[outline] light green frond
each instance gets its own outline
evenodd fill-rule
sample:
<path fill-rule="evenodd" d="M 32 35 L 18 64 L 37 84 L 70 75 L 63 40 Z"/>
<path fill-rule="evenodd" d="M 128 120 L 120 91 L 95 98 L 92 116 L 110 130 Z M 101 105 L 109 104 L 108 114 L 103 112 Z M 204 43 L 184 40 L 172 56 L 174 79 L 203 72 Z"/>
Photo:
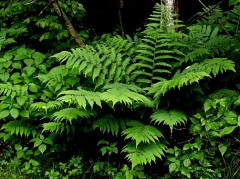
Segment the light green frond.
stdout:
<path fill-rule="evenodd" d="M 36 129 L 35 131 L 31 126 L 31 124 L 26 123 L 23 121 L 11 121 L 2 125 L 1 130 L 5 130 L 4 131 L 11 134 L 12 135 L 18 135 L 22 136 L 29 137 L 30 133 L 33 137 L 36 133 Z"/>
<path fill-rule="evenodd" d="M 135 85 L 131 85 L 119 83 L 113 83 L 115 84 L 110 84 L 105 86 L 104 88 L 106 91 L 102 93 L 101 94 L 101 99 L 106 102 L 111 102 L 113 107 L 114 107 L 116 103 L 124 104 L 127 105 L 131 105 L 135 103 L 143 103 L 143 105 L 151 107 L 154 104 L 149 99 L 140 93 L 143 90 Z"/>
<path fill-rule="evenodd" d="M 189 85 L 195 82 L 197 82 L 197 83 L 201 80 L 207 77 L 209 78 L 210 76 L 205 72 L 189 72 L 187 73 L 182 73 L 178 75 L 173 77 L 171 80 L 167 80 L 160 82 L 157 83 L 153 85 L 149 92 L 150 93 L 155 94 L 155 98 L 156 97 L 160 95 L 163 95 L 168 91 L 172 89 L 179 88 L 179 89 L 184 86 L 187 85 Z"/>
<path fill-rule="evenodd" d="M 60 97 L 56 100 L 70 104 L 76 104 L 81 108 L 86 109 L 88 104 L 92 109 L 94 105 L 95 104 L 100 107 L 101 107 L 101 100 L 100 93 L 91 91 L 88 91 L 80 88 L 77 90 L 70 90 L 64 91 L 59 94 Z"/>
<path fill-rule="evenodd" d="M 133 48 L 135 48 L 133 43 L 126 40 L 120 38 L 112 39 L 120 44 L 117 44 L 113 47 L 108 44 L 97 44 L 94 49 L 92 46 L 87 46 L 83 48 L 78 48 L 74 49 L 70 52 L 61 52 L 51 57 L 56 57 L 59 61 L 66 63 L 65 68 L 70 71 L 77 70 L 79 75 L 83 75 L 85 79 L 86 78 L 91 78 L 92 82 L 95 86 L 96 89 L 102 85 L 112 82 L 130 81 L 130 76 L 126 72 L 130 66 L 130 62 L 133 57 L 133 52 L 129 52 Z M 124 45 L 125 49 L 119 49 Z M 133 45 L 127 45 L 128 43 Z M 120 47 L 116 46 L 119 45 Z"/>
<path fill-rule="evenodd" d="M 94 116 L 97 114 L 94 111 L 88 110 L 87 111 L 85 110 L 73 108 L 64 108 L 66 109 L 62 109 L 54 113 L 53 116 L 54 121 L 59 122 L 64 121 L 64 120 L 71 123 L 73 119 L 74 120 L 78 120 L 79 118 L 79 120 L 83 118 L 91 118 L 89 117 Z"/>
<path fill-rule="evenodd" d="M 162 138 L 162 133 L 156 128 L 153 126 L 148 125 L 144 125 L 144 124 L 138 121 L 129 121 L 128 123 L 127 121 L 127 126 L 130 126 L 124 130 L 123 129 L 122 135 L 125 135 L 125 139 L 130 139 L 136 141 L 136 147 L 135 145 L 136 149 L 140 143 L 148 143 L 154 142 L 154 143 L 158 141 L 161 136 Z"/>
<path fill-rule="evenodd" d="M 28 86 L 27 84 L 23 85 L 13 85 L 10 83 L 3 83 L 5 84 L 0 84 L 0 93 L 6 95 L 6 96 L 10 96 L 13 97 L 17 95 L 22 96 L 26 95 L 27 93 L 28 95 Z"/>
<path fill-rule="evenodd" d="M 186 123 L 187 119 L 187 117 L 182 111 L 174 110 L 166 111 L 168 110 L 159 110 L 155 112 L 151 115 L 151 122 L 153 122 L 158 124 L 162 123 L 169 126 L 172 133 L 172 131 L 174 126 Z"/>
<path fill-rule="evenodd" d="M 120 128 L 121 130 L 122 128 L 122 130 L 126 128 L 126 120 L 122 119 L 119 119 L 111 115 L 106 115 L 108 116 L 105 116 L 93 122 L 93 129 L 99 128 L 100 131 L 104 133 L 107 132 L 107 133 L 111 133 L 113 135 L 118 136 Z"/>
<path fill-rule="evenodd" d="M 31 104 L 30 108 L 31 106 L 31 109 L 36 110 L 45 111 L 51 109 L 56 109 L 62 106 L 62 103 L 58 101 L 48 101 L 50 102 L 45 103 L 47 102 L 36 102 L 32 104 Z"/>
<path fill-rule="evenodd" d="M 55 122 L 50 122 L 42 124 L 43 128 L 42 132 L 46 131 L 50 131 L 51 133 L 56 132 L 54 133 L 59 133 L 59 132 L 61 133 L 66 130 L 67 133 L 69 133 L 71 129 L 71 127 L 74 127 L 72 126 L 70 127 L 69 125 L 65 123 Z"/>
<path fill-rule="evenodd" d="M 128 153 L 126 156 L 126 157 L 132 164 L 132 168 L 133 168 L 138 165 L 144 165 L 151 164 L 151 162 L 156 162 L 157 158 L 161 159 L 165 154 L 164 154 L 167 149 L 167 147 L 164 143 L 158 142 L 154 143 L 152 142 L 148 144 L 140 144 L 137 149 L 134 142 L 131 142 L 124 146 L 122 152 Z"/>

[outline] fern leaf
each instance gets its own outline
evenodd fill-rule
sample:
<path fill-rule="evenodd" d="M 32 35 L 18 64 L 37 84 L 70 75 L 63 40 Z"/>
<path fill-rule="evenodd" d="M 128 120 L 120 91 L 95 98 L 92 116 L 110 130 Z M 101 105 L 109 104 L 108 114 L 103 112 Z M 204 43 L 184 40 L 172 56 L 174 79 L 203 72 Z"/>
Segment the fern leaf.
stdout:
<path fill-rule="evenodd" d="M 155 112 L 151 115 L 151 122 L 158 123 L 158 124 L 162 123 L 169 126 L 172 133 L 172 131 L 174 126 L 179 125 L 177 124 L 182 124 L 186 123 L 187 119 L 187 117 L 183 112 L 175 110 L 165 111 L 167 110 L 159 110 Z"/>
<path fill-rule="evenodd" d="M 148 125 L 144 125 L 144 124 L 138 121 L 131 121 L 127 123 L 128 124 L 126 125 L 130 127 L 126 129 L 122 132 L 122 135 L 125 135 L 125 139 L 131 139 L 136 141 L 136 149 L 138 146 L 141 142 L 146 143 L 157 142 L 162 135 L 162 134 L 158 129 L 153 126 Z"/>
<path fill-rule="evenodd" d="M 142 89 L 134 85 L 130 85 L 119 83 L 113 83 L 115 84 L 110 84 L 105 86 L 104 89 L 107 91 L 102 93 L 101 94 L 101 99 L 106 102 L 111 102 L 113 107 L 114 107 L 116 103 L 119 103 L 127 105 L 131 105 L 134 103 L 142 103 L 145 105 L 150 107 L 154 105 L 153 104 L 148 98 L 141 94 L 139 93 L 142 92 Z"/>
<path fill-rule="evenodd" d="M 62 109 L 58 111 L 53 114 L 54 121 L 59 122 L 64 121 L 62 120 L 66 120 L 66 121 L 71 123 L 73 119 L 75 119 L 88 118 L 92 116 L 94 116 L 97 114 L 93 111 L 87 110 L 87 111 L 85 110 L 73 108 L 64 108 L 66 109 Z"/>
<path fill-rule="evenodd" d="M 69 90 L 61 92 L 62 93 L 58 94 L 62 96 L 57 99 L 59 101 L 71 104 L 76 104 L 81 108 L 86 109 L 88 103 L 89 106 L 90 105 L 91 108 L 93 108 L 94 104 L 99 105 L 97 106 L 101 107 L 101 103 L 100 94 L 97 92 L 88 91 L 80 88 L 77 90 Z"/>
<path fill-rule="evenodd" d="M 148 144 L 140 144 L 137 149 L 134 142 L 129 142 L 131 143 L 126 144 L 123 149 L 122 152 L 128 153 L 126 156 L 126 157 L 132 164 L 132 168 L 133 168 L 138 165 L 142 165 L 151 164 L 151 162 L 156 162 L 157 158 L 161 159 L 165 154 L 163 153 L 165 152 L 167 148 L 165 144 L 160 142 L 152 143 L 154 142 L 152 142 Z"/>
<path fill-rule="evenodd" d="M 55 132 L 59 132 L 62 133 L 65 129 L 65 125 L 67 124 L 56 122 L 50 122 L 42 124 L 43 128 L 43 131 L 42 132 L 46 131 L 50 131 L 51 133 Z"/>
<path fill-rule="evenodd" d="M 194 82 L 198 82 L 206 77 L 211 77 L 205 72 L 189 72 L 187 73 L 183 73 L 178 75 L 174 77 L 170 80 L 166 80 L 161 82 L 155 83 L 157 84 L 152 85 L 152 87 L 149 92 L 155 94 L 155 98 L 156 97 L 160 95 L 163 94 L 163 95 L 168 91 L 175 88 L 180 88 L 184 86 L 184 85 L 188 85 L 194 83 Z"/>
<path fill-rule="evenodd" d="M 111 133 L 113 135 L 118 136 L 120 128 L 121 129 L 125 129 L 126 127 L 126 120 L 120 119 L 117 118 L 111 115 L 106 115 L 108 116 L 105 116 L 93 122 L 93 129 L 99 128 L 100 131 L 104 133 L 107 132 L 107 133 Z"/>
<path fill-rule="evenodd" d="M 11 121 L 2 125 L 1 130 L 4 130 L 12 135 L 17 135 L 29 137 L 30 133 L 31 134 L 34 136 L 36 134 L 36 130 L 32 127 L 31 128 L 31 124 L 26 123 L 22 121 Z"/>

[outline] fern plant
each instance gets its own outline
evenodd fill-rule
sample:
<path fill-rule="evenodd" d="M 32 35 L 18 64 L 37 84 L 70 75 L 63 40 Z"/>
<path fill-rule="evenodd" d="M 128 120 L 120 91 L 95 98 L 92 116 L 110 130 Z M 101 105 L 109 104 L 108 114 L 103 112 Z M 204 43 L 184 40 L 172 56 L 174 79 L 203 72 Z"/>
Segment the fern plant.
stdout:
<path fill-rule="evenodd" d="M 164 20 L 164 17 L 172 17 L 173 15 L 167 10 L 163 7 L 156 3 L 155 10 L 152 15 L 149 19 L 150 22 L 146 25 L 146 30 L 143 32 L 144 36 L 142 40 L 142 43 L 138 45 L 137 54 L 135 58 L 136 63 L 133 65 L 135 69 L 133 72 L 133 78 L 137 84 L 143 87 L 149 88 L 153 84 L 168 78 L 171 74 L 173 69 L 181 62 L 185 55 L 180 49 L 185 46 L 187 46 L 180 41 L 183 35 L 182 33 L 176 33 L 173 29 L 181 27 L 173 18 L 168 19 L 166 23 Z"/>

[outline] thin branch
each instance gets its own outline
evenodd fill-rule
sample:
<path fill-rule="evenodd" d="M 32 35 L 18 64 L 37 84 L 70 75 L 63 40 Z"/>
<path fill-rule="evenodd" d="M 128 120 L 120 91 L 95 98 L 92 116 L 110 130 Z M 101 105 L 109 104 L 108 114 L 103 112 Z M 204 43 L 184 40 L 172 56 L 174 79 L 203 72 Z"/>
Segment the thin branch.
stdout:
<path fill-rule="evenodd" d="M 84 47 L 85 45 L 82 39 L 80 38 L 79 37 L 75 29 L 71 23 L 69 19 L 65 13 L 61 8 L 59 5 L 57 0 L 49 0 L 50 3 L 52 3 L 55 10 L 60 17 L 63 18 L 64 22 L 65 20 L 65 24 L 72 37 L 73 37 L 75 41 L 80 47 Z"/>
<path fill-rule="evenodd" d="M 125 33 L 124 32 L 124 28 L 122 18 L 122 12 L 123 4 L 123 0 L 117 0 L 119 1 L 119 5 L 118 12 L 119 20 L 121 31 L 121 36 L 124 37 Z"/>

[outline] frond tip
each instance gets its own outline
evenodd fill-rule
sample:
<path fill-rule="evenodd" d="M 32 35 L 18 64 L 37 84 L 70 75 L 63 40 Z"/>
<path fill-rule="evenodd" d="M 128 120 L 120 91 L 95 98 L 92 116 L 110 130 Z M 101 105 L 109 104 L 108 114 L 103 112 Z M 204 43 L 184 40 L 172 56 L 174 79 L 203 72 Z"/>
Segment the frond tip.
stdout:
<path fill-rule="evenodd" d="M 142 91 L 143 90 L 135 85 L 131 85 L 119 83 L 115 83 L 113 84 L 106 85 L 104 88 L 108 91 L 102 93 L 101 96 L 102 100 L 106 102 L 111 102 L 113 107 L 117 103 L 119 103 L 127 105 L 131 105 L 135 103 L 143 103 L 145 106 L 152 107 L 153 105 L 152 101 L 151 101 L 146 97 L 144 95 L 140 94 Z"/>
<path fill-rule="evenodd" d="M 172 133 L 173 127 L 179 124 L 183 124 L 187 121 L 187 117 L 183 112 L 176 110 L 169 110 L 171 111 L 163 110 L 159 110 L 155 112 L 151 115 L 151 122 L 158 123 L 158 124 L 162 123 L 169 126 Z"/>
<path fill-rule="evenodd" d="M 123 129 L 122 135 L 124 135 L 126 136 L 125 139 L 131 139 L 136 141 L 136 147 L 135 145 L 136 149 L 140 143 L 149 143 L 153 142 L 154 143 L 158 141 L 161 136 L 162 138 L 162 133 L 156 128 L 153 126 L 148 125 L 144 125 L 144 124 L 138 121 L 129 121 L 127 124 L 127 126 L 131 126 L 130 127 L 124 130 Z"/>
<path fill-rule="evenodd" d="M 127 128 L 126 127 L 125 120 L 121 119 L 117 119 L 117 118 L 111 115 L 107 115 L 93 122 L 93 129 L 99 128 L 100 131 L 104 133 L 106 132 L 109 133 L 113 133 L 111 134 L 117 136 L 119 133 L 120 128 L 123 129 Z"/>
<path fill-rule="evenodd" d="M 156 159 L 159 158 L 161 159 L 165 154 L 163 153 L 166 151 L 167 147 L 165 144 L 160 142 L 154 143 L 153 142 L 148 144 L 140 144 L 137 149 L 134 142 L 131 142 L 124 146 L 124 147 L 122 151 L 128 153 L 126 156 L 126 157 L 132 164 L 132 168 L 133 168 L 138 165 L 142 165 L 151 164 L 151 162 L 156 162 Z"/>
<path fill-rule="evenodd" d="M 85 118 L 89 118 L 91 116 L 95 116 L 95 112 L 90 110 L 87 111 L 82 109 L 70 108 L 66 108 L 64 109 L 60 109 L 62 110 L 58 111 L 53 114 L 54 121 L 58 121 L 57 122 L 65 120 L 71 123 L 73 119 Z"/>

